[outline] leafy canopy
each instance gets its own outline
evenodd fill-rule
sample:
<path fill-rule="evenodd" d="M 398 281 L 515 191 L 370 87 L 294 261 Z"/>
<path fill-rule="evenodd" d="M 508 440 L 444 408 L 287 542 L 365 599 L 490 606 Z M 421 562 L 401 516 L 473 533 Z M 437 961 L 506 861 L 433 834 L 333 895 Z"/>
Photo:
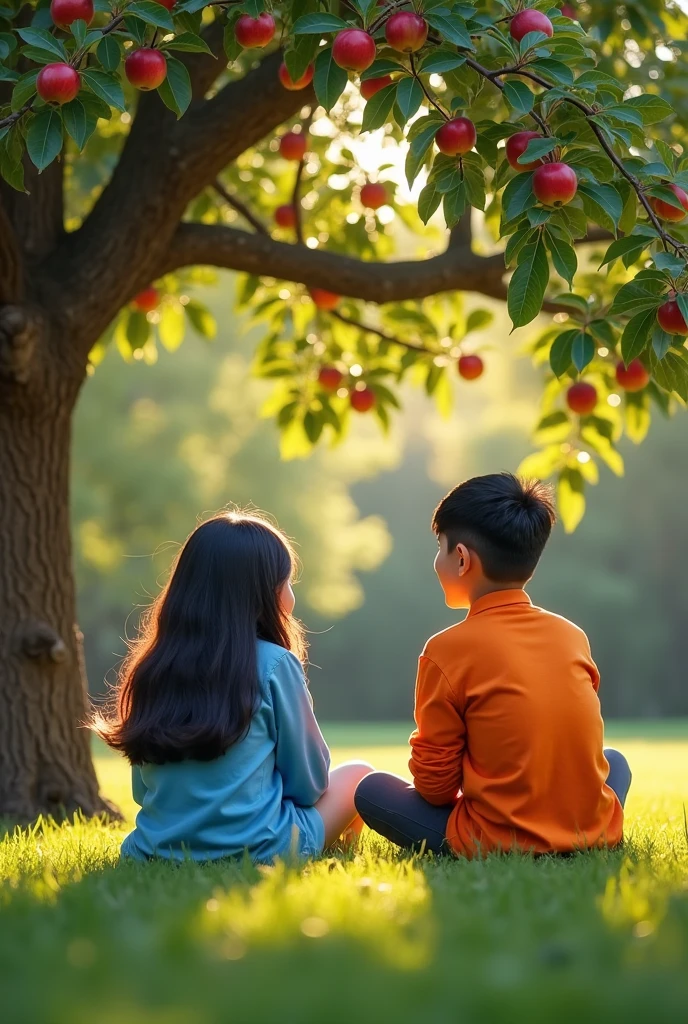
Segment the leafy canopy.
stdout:
<path fill-rule="evenodd" d="M 682 189 L 688 190 L 688 162 L 680 116 L 686 101 L 681 67 L 686 19 L 677 9 L 654 2 L 626 9 L 610 4 L 553 7 L 545 0 L 532 5 L 548 17 L 553 32 L 530 31 L 518 41 L 509 31 L 513 17 L 526 6 L 521 0 L 493 0 L 475 5 L 451 0 L 353 0 L 341 5 L 302 0 L 271 5 L 262 0 L 218 3 L 184 0 L 171 8 L 155 0 L 95 1 L 95 18 L 58 29 L 45 2 L 29 7 L 10 0 L 0 8 L 0 83 L 9 102 L 0 109 L 0 173 L 13 188 L 23 190 L 23 152 L 41 172 L 59 158 L 72 169 L 72 222 L 77 225 L 95 200 L 132 120 L 137 91 L 128 84 L 124 61 L 135 49 L 153 47 L 165 54 L 167 75 L 157 91 L 163 103 L 181 117 L 192 100 L 186 54 L 209 52 L 209 31 L 219 20 L 224 26 L 224 59 L 218 62 L 218 83 L 243 77 L 261 50 L 244 50 L 237 40 L 237 20 L 270 11 L 278 28 L 268 49 L 281 45 L 293 81 L 315 70 L 299 116 L 288 126 L 306 133 L 308 155 L 294 163 L 280 157 L 276 138 L 248 151 L 190 206 L 188 218 L 208 223 L 246 222 L 254 231 L 316 249 L 382 262 L 400 245 L 426 258 L 447 226 L 458 254 L 470 253 L 470 210 L 483 214 L 482 249 L 504 242 L 508 290 L 490 258 L 473 256 L 485 265 L 485 295 L 505 298 L 514 328 L 531 324 L 543 309 L 555 313 L 554 324 L 532 342 L 534 358 L 548 369 L 536 438 L 542 449 L 524 462 L 523 472 L 558 478 L 560 505 L 566 528 L 574 528 L 584 511 L 584 484 L 597 482 L 599 461 L 618 474 L 624 469 L 617 445 L 622 433 L 639 443 L 649 427 L 651 403 L 665 413 L 688 401 L 688 358 L 684 334 L 667 333 L 656 320 L 659 306 L 675 300 L 674 326 L 688 320 L 688 236 Z M 456 281 L 436 287 L 439 294 L 370 307 L 346 296 L 315 304 L 305 289 L 256 275 L 245 279 L 240 299 L 267 328 L 256 357 L 259 373 L 278 382 L 270 411 L 278 417 L 285 456 L 303 455 L 323 437 L 341 437 L 361 394 L 386 429 L 401 381 L 414 379 L 447 408 L 457 357 L 478 350 L 472 335 L 490 324 L 491 312 L 477 309 L 466 317 Z M 124 309 L 111 332 L 125 356 L 154 359 L 156 333 L 170 349 L 182 342 L 185 318 L 205 337 L 214 331 L 204 307 L 180 294 L 184 279 L 172 275 L 159 284 L 157 307 Z M 375 60 L 356 77 L 336 64 L 333 41 L 351 26 L 366 30 L 375 41 Z M 61 106 L 37 96 L 37 78 L 43 66 L 68 63 L 79 75 L 79 93 Z M 386 44 L 389 17 L 412 9 L 426 21 L 428 38 L 415 52 L 402 53 Z M 540 168 L 562 163 L 575 172 L 575 197 L 559 205 L 533 190 Z M 460 156 L 438 152 L 437 132 L 456 117 L 471 117 L 478 136 L 474 147 Z M 595 388 L 593 407 L 581 413 L 568 407 L 567 390 L 580 377 Z M 379 210 L 361 209 L 360 187 L 370 178 L 386 183 L 386 201 Z M 639 361 L 650 377 L 637 391 L 620 386 L 617 369 Z M 524 130 L 537 132 L 513 167 L 507 159 L 505 141 Z M 589 248 L 578 248 L 592 233 L 597 240 L 609 236 L 595 272 Z M 293 212 L 293 225 L 268 228 L 280 206 Z M 363 106 L 359 90 L 365 82 L 387 77 Z M 340 371 L 326 385 L 321 369 Z"/>

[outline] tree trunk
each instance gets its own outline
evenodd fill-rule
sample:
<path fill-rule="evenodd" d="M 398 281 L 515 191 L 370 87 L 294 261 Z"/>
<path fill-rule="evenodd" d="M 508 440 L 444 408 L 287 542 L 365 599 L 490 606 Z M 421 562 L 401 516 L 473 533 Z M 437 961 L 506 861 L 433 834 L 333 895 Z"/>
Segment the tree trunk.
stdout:
<path fill-rule="evenodd" d="M 90 753 L 90 733 L 83 727 L 88 711 L 80 634 L 75 623 L 75 593 L 71 555 L 69 504 L 71 418 L 83 375 L 77 368 L 42 361 L 39 353 L 48 351 L 44 338 L 34 336 L 24 347 L 26 358 L 17 355 L 23 348 L 17 343 L 11 363 L 0 363 L 0 816 L 23 822 L 34 820 L 40 813 L 63 817 L 80 810 L 89 815 L 112 809 L 100 796 Z"/>

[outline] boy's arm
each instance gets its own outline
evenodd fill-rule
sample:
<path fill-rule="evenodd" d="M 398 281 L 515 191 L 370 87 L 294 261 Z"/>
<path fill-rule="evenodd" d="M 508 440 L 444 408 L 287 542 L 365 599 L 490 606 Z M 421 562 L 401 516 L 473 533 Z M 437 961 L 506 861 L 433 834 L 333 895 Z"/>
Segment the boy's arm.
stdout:
<path fill-rule="evenodd" d="M 437 665 L 426 656 L 420 657 L 416 688 L 415 711 L 416 729 L 410 739 L 412 754 L 409 765 L 417 791 L 431 804 L 442 805 L 455 802 L 462 782 L 462 762 L 465 745 L 465 727 L 447 679 Z"/>
<path fill-rule="evenodd" d="M 300 806 L 313 806 L 328 787 L 330 754 L 315 717 L 311 698 L 301 664 L 292 653 L 286 653 L 276 666 L 270 679 L 270 684 L 276 734 L 275 754 L 276 767 L 282 778 L 284 796 Z"/>

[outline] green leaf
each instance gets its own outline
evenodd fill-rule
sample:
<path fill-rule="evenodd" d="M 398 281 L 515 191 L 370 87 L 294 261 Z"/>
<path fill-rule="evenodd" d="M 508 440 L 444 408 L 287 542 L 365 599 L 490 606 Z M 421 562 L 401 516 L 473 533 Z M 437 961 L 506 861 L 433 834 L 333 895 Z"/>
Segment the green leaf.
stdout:
<path fill-rule="evenodd" d="M 57 156 L 61 150 L 63 138 L 62 123 L 59 113 L 56 109 L 46 107 L 31 118 L 26 135 L 26 146 L 29 157 L 40 172 L 46 168 Z"/>
<path fill-rule="evenodd" d="M 408 77 L 401 80 L 397 85 L 396 98 L 396 103 L 402 116 L 404 123 L 410 119 L 418 110 L 423 100 L 423 94 L 422 89 L 418 81 L 413 78 Z"/>
<path fill-rule="evenodd" d="M 40 69 L 35 69 L 23 75 L 22 75 L 13 88 L 11 103 L 12 110 L 16 111 L 22 108 L 26 103 L 36 92 L 36 80 Z"/>
<path fill-rule="evenodd" d="M 526 224 L 513 234 L 508 241 L 505 250 L 505 266 L 510 266 L 524 245 L 534 237 L 534 232 L 530 225 Z"/>
<path fill-rule="evenodd" d="M 556 411 L 543 417 L 536 426 L 534 433 L 537 444 L 544 444 L 561 443 L 567 440 L 570 433 L 571 427 L 569 416 L 563 411 Z"/>
<path fill-rule="evenodd" d="M 426 12 L 425 17 L 430 26 L 436 29 L 447 42 L 453 43 L 459 47 L 470 50 L 474 49 L 471 39 L 463 19 L 455 15 L 439 10 Z"/>
<path fill-rule="evenodd" d="M 533 172 L 527 172 L 517 175 L 508 182 L 502 195 L 502 206 L 506 222 L 511 221 L 535 205 L 537 201 L 532 190 L 532 180 Z"/>
<path fill-rule="evenodd" d="M 582 196 L 583 207 L 587 215 L 597 224 L 610 230 L 616 232 L 623 210 L 623 201 L 614 186 L 598 184 L 594 186 L 579 181 L 578 192 Z"/>
<path fill-rule="evenodd" d="M 103 36 L 96 49 L 96 55 L 99 62 L 106 72 L 114 72 L 119 66 L 122 55 L 122 51 L 119 44 L 112 34 Z"/>
<path fill-rule="evenodd" d="M 628 235 L 613 241 L 610 245 L 600 266 L 600 268 L 623 256 L 629 256 L 630 262 L 634 262 L 649 245 L 654 240 L 652 236 L 638 234 L 639 235 Z"/>
<path fill-rule="evenodd" d="M 365 71 L 361 73 L 360 78 L 363 81 L 373 78 L 383 77 L 384 75 L 407 70 L 403 64 L 396 60 L 387 57 L 383 57 L 375 60 L 371 66 Z"/>
<path fill-rule="evenodd" d="M 328 113 L 335 104 L 344 90 L 348 81 L 348 76 L 346 71 L 338 66 L 333 60 L 331 47 L 327 47 L 319 52 L 315 62 L 314 88 L 319 102 Z M 369 103 L 379 97 L 382 93 L 377 93 Z"/>
<path fill-rule="evenodd" d="M 625 433 L 634 444 L 640 444 L 645 438 L 648 432 L 651 421 L 648 396 L 644 393 L 626 393 L 624 415 L 625 423 Z"/>
<path fill-rule="evenodd" d="M 381 127 L 386 121 L 394 105 L 397 95 L 397 88 L 407 81 L 414 81 L 409 79 L 399 83 L 392 83 L 376 93 L 365 105 L 361 128 L 361 132 L 373 130 Z"/>
<path fill-rule="evenodd" d="M 650 334 L 656 324 L 656 309 L 652 308 L 644 311 L 631 318 L 625 326 L 621 341 L 621 355 L 626 366 L 643 352 L 647 346 Z"/>
<path fill-rule="evenodd" d="M 545 233 L 547 246 L 551 254 L 554 267 L 558 274 L 567 281 L 571 290 L 573 286 L 573 278 L 576 272 L 578 266 L 576 253 L 573 247 L 569 244 L 556 236 L 550 231 L 546 230 Z"/>
<path fill-rule="evenodd" d="M 610 349 L 614 348 L 616 344 L 616 336 L 614 330 L 607 320 L 595 319 L 588 324 L 588 329 L 595 339 L 602 345 Z"/>
<path fill-rule="evenodd" d="M 183 343 L 185 332 L 185 321 L 183 307 L 176 305 L 163 305 L 160 314 L 160 319 L 158 330 L 161 342 L 168 351 L 174 351 Z"/>
<path fill-rule="evenodd" d="M 293 35 L 299 35 L 314 34 L 321 35 L 342 30 L 350 27 L 345 20 L 331 14 L 318 12 L 304 15 L 297 20 L 293 27 Z"/>
<path fill-rule="evenodd" d="M 580 470 L 569 467 L 565 467 L 560 473 L 557 485 L 557 506 L 560 519 L 567 533 L 573 533 L 585 514 L 586 503 L 584 491 L 584 480 Z"/>
<path fill-rule="evenodd" d="M 471 206 L 482 211 L 484 210 L 486 201 L 484 172 L 481 158 L 476 153 L 468 153 L 462 159 L 462 164 L 467 200 Z"/>
<path fill-rule="evenodd" d="M 63 43 L 54 37 L 50 32 L 43 30 L 31 28 L 18 28 L 17 33 L 26 44 L 48 52 L 63 62 L 67 60 L 67 54 Z"/>
<path fill-rule="evenodd" d="M 563 374 L 567 372 L 572 363 L 572 348 L 574 339 L 581 333 L 578 329 L 571 329 L 558 334 L 551 347 L 549 357 L 550 365 L 556 377 L 560 378 Z"/>
<path fill-rule="evenodd" d="M 292 45 L 284 52 L 284 59 L 292 79 L 296 81 L 305 73 L 308 67 L 314 60 L 319 48 L 319 36 L 302 36 L 294 39 Z"/>
<path fill-rule="evenodd" d="M 656 324 L 652 334 L 652 349 L 658 360 L 662 360 L 669 351 L 672 345 L 673 337 Z"/>
<path fill-rule="evenodd" d="M 629 107 L 633 108 L 641 114 L 643 125 L 649 125 L 657 123 L 674 114 L 674 110 L 668 102 L 659 96 L 647 94 L 628 98 L 624 100 L 624 104 Z"/>
<path fill-rule="evenodd" d="M 183 32 L 178 35 L 172 40 L 163 44 L 161 48 L 168 50 L 172 50 L 188 52 L 204 52 L 212 55 L 212 51 L 202 37 L 190 32 Z"/>
<path fill-rule="evenodd" d="M 532 110 L 535 97 L 527 85 L 522 80 L 510 80 L 504 83 L 503 95 L 508 105 L 520 114 L 527 114 Z"/>
<path fill-rule="evenodd" d="M 610 311 L 611 315 L 626 313 L 637 313 L 650 308 L 656 310 L 660 302 L 660 294 L 663 284 L 652 281 L 640 281 L 636 279 L 624 285 L 617 293 L 612 304 Z"/>
<path fill-rule="evenodd" d="M 439 48 L 428 53 L 422 60 L 418 69 L 420 73 L 431 74 L 431 73 L 440 74 L 454 70 L 465 63 L 466 58 L 454 51 Z"/>
<path fill-rule="evenodd" d="M 138 310 L 134 310 L 129 313 L 126 326 L 126 337 L 133 351 L 143 347 L 149 339 L 151 334 L 151 326 L 147 319 L 146 314 Z"/>
<path fill-rule="evenodd" d="M 538 139 L 531 139 L 522 155 L 518 158 L 517 162 L 521 164 L 531 163 L 551 152 L 562 143 L 558 138 L 550 137 Z"/>
<path fill-rule="evenodd" d="M 490 325 L 494 319 L 494 313 L 488 310 L 482 309 L 476 309 L 471 311 L 466 320 L 465 334 L 482 329 Z"/>
<path fill-rule="evenodd" d="M 127 16 L 135 16 L 146 23 L 170 33 L 175 31 L 173 18 L 166 8 L 153 0 L 137 0 L 137 2 L 130 4 L 126 9 Z"/>
<path fill-rule="evenodd" d="M 22 151 L 21 144 L 18 142 L 18 152 L 14 152 L 14 145 L 13 138 L 17 132 L 16 128 L 7 133 L 0 141 L 0 176 L 5 179 L 12 188 L 21 192 L 25 192 L 24 179 L 24 168 L 21 161 Z"/>
<path fill-rule="evenodd" d="M 405 172 L 408 184 L 411 187 L 420 170 L 428 151 L 432 145 L 436 132 L 443 122 L 439 114 L 417 119 L 412 126 L 408 136 L 410 144 L 405 163 Z M 412 134 L 415 128 L 417 133 Z"/>
<path fill-rule="evenodd" d="M 461 182 L 458 186 L 444 195 L 443 210 L 447 227 L 451 228 L 456 225 L 464 212 L 466 205 L 466 194 L 465 183 Z"/>
<path fill-rule="evenodd" d="M 549 268 L 544 244 L 540 238 L 522 249 L 519 263 L 509 283 L 507 301 L 508 309 L 514 328 L 530 323 L 540 312 L 549 277 Z"/>
<path fill-rule="evenodd" d="M 574 77 L 572 68 L 567 64 L 562 61 L 548 58 L 541 58 L 529 66 L 531 70 L 561 85 L 568 86 L 573 85 Z"/>
<path fill-rule="evenodd" d="M 442 195 L 436 188 L 435 184 L 430 181 L 421 191 L 418 198 L 418 213 L 421 220 L 424 224 L 427 224 L 431 216 L 438 208 L 442 200 Z"/>
<path fill-rule="evenodd" d="M 621 455 L 614 446 L 611 440 L 599 431 L 599 425 L 590 417 L 585 423 L 581 430 L 581 438 L 587 445 L 595 451 L 616 476 L 623 476 L 624 470 L 624 463 Z"/>
<path fill-rule="evenodd" d="M 109 105 L 121 111 L 125 111 L 125 103 L 123 91 L 119 79 L 105 72 L 90 68 L 86 68 L 81 74 L 82 80 L 92 91 L 96 95 Z"/>
<path fill-rule="evenodd" d="M 215 320 L 211 313 L 200 303 L 192 299 L 183 307 L 186 315 L 193 327 L 200 335 L 208 340 L 212 340 L 216 336 L 217 330 L 217 325 Z"/>
<path fill-rule="evenodd" d="M 579 331 L 576 335 L 572 342 L 571 356 L 574 365 L 578 371 L 580 373 L 588 366 L 594 357 L 596 351 L 593 339 L 587 332 Z"/>
<path fill-rule="evenodd" d="M 79 151 L 83 150 L 86 141 L 89 136 L 89 122 L 87 118 L 85 108 L 78 97 L 67 104 L 61 107 L 60 111 L 64 126 L 70 136 L 74 141 Z"/>
<path fill-rule="evenodd" d="M 157 91 L 165 105 L 175 113 L 179 119 L 189 106 L 192 96 L 191 84 L 188 70 L 182 62 L 168 55 L 167 60 L 167 76 Z"/>
<path fill-rule="evenodd" d="M 677 277 L 687 270 L 686 260 L 668 252 L 661 251 L 654 254 L 652 258 L 654 264 L 658 270 L 667 272 L 673 277 Z"/>

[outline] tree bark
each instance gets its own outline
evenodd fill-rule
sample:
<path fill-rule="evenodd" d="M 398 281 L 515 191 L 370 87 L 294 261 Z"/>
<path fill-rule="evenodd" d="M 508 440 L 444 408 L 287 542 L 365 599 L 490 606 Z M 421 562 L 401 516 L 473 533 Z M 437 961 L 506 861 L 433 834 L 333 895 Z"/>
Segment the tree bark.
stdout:
<path fill-rule="evenodd" d="M 50 326 L 19 307 L 0 307 L 0 592 L 0 816 L 27 823 L 41 814 L 62 817 L 80 810 L 87 814 L 113 810 L 100 796 L 90 753 L 90 734 L 83 726 L 88 713 L 80 634 L 75 623 L 75 604 L 70 537 L 69 496 L 71 417 L 83 376 L 74 368 L 60 366 L 46 357 Z"/>

